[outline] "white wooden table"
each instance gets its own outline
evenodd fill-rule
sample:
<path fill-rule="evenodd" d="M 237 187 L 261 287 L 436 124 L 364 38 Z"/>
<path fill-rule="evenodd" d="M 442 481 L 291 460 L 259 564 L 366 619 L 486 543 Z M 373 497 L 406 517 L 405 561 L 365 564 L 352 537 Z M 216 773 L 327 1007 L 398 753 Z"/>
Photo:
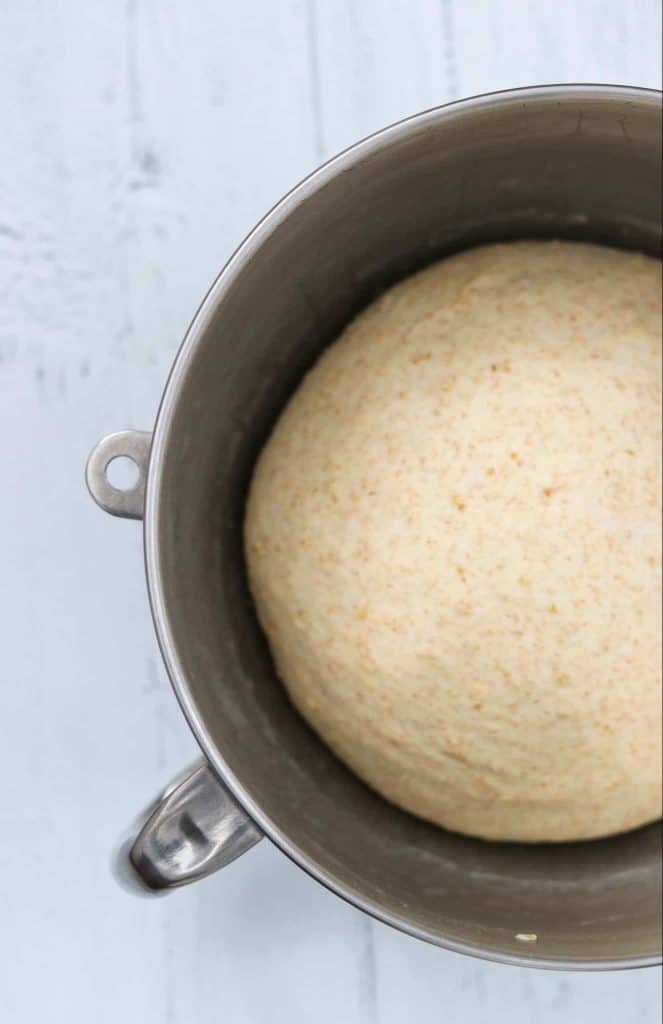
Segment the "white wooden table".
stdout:
<path fill-rule="evenodd" d="M 143 581 L 139 527 L 103 516 L 86 495 L 81 476 L 88 449 L 105 432 L 128 426 L 150 428 L 164 379 L 188 320 L 217 269 L 256 219 L 292 184 L 338 148 L 399 117 L 461 95 L 549 81 L 609 81 L 660 87 L 660 0 L 187 0 L 41 0 L 1 0 L 0 17 L 0 469 L 4 498 L 0 510 L 2 689 L 0 839 L 0 1019 L 8 1023 L 203 1024 L 214 1021 L 236 1024 L 397 1024 L 401 1022 L 651 1024 L 660 1019 L 659 971 L 567 976 L 496 966 L 433 949 L 370 921 L 313 882 L 266 842 L 217 876 L 163 900 L 136 900 L 117 887 L 108 867 L 115 840 L 142 805 L 196 752 L 169 688 L 153 638 Z"/>

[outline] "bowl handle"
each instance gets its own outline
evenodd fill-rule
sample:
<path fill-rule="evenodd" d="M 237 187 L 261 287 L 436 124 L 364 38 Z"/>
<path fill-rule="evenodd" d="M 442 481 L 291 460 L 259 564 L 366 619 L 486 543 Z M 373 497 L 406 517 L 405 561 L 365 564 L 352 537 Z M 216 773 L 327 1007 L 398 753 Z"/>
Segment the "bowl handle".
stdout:
<path fill-rule="evenodd" d="M 252 847 L 262 838 L 262 834 L 253 821 L 237 803 L 206 762 L 202 761 L 175 780 L 151 809 L 136 838 L 122 844 L 115 860 L 115 875 L 126 886 L 143 894 L 159 894 L 203 878 L 228 864 Z"/>
<path fill-rule="evenodd" d="M 86 482 L 91 495 L 96 503 L 104 510 L 110 514 L 124 518 L 139 519 L 143 518 L 147 473 L 152 436 L 149 432 L 133 430 L 124 430 L 106 436 L 99 442 L 90 455 L 86 467 Z M 107 474 L 109 464 L 118 458 L 130 459 L 138 469 L 137 479 L 127 490 L 121 490 L 112 485 Z"/>
<path fill-rule="evenodd" d="M 203 878 L 234 860 L 262 838 L 262 833 L 213 772 L 204 760 L 179 776 L 149 810 L 137 836 L 123 843 L 115 858 L 115 873 L 119 880 L 132 889 L 143 893 L 161 893 Z M 143 519 L 147 473 L 152 436 L 149 432 L 126 430 L 105 436 L 92 451 L 86 467 L 86 481 L 92 497 L 99 506 L 110 514 L 131 519 Z M 112 486 L 106 472 L 112 460 L 120 457 L 132 460 L 138 468 L 137 480 L 126 491 Z"/>

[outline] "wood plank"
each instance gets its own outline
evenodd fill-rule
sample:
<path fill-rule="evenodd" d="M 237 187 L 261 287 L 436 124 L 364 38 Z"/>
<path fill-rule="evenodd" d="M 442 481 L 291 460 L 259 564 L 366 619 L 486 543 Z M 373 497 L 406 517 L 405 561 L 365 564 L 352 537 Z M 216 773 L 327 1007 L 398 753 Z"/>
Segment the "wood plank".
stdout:
<path fill-rule="evenodd" d="M 323 147 L 327 156 L 391 122 L 455 97 L 455 75 L 449 48 L 447 5 L 436 0 L 423 0 L 415 5 L 377 0 L 337 0 L 329 4 L 322 0 L 309 0 L 314 25 L 313 38 L 320 84 Z"/>
<path fill-rule="evenodd" d="M 460 94 L 465 95 L 534 84 L 558 82 L 607 82 L 661 88 L 661 6 L 658 0 L 640 0 L 636 3 L 624 3 L 619 0 L 558 0 L 554 4 L 539 0 L 514 0 L 499 4 L 478 0 L 453 0 L 453 45 Z"/>

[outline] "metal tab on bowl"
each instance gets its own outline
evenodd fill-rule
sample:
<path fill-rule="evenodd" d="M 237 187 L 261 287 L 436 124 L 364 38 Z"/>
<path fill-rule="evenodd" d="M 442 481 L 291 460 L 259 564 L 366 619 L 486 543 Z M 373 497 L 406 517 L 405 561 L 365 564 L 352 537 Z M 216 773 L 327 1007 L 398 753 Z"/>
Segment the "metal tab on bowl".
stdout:
<path fill-rule="evenodd" d="M 124 518 L 135 519 L 143 519 L 147 472 L 152 436 L 150 432 L 131 430 L 125 430 L 108 435 L 99 442 L 90 455 L 86 467 L 86 482 L 91 495 L 97 504 L 109 514 Z M 138 477 L 126 490 L 114 485 L 109 478 L 108 471 L 111 464 L 118 459 L 127 459 L 134 463 L 138 471 Z"/>

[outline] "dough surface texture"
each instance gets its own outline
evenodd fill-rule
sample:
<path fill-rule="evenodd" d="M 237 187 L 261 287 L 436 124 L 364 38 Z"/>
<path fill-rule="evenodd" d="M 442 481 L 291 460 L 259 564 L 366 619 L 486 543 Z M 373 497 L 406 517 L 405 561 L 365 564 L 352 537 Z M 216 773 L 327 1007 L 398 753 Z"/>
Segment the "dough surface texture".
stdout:
<path fill-rule="evenodd" d="M 295 706 L 340 759 L 390 802 L 451 830 L 494 840 L 557 841 L 597 837 L 630 829 L 661 815 L 661 263 L 643 255 L 573 242 L 533 241 L 483 246 L 443 260 L 391 288 L 357 317 L 308 373 L 280 417 L 257 463 L 246 510 L 245 545 L 251 591 L 280 676 Z"/>

